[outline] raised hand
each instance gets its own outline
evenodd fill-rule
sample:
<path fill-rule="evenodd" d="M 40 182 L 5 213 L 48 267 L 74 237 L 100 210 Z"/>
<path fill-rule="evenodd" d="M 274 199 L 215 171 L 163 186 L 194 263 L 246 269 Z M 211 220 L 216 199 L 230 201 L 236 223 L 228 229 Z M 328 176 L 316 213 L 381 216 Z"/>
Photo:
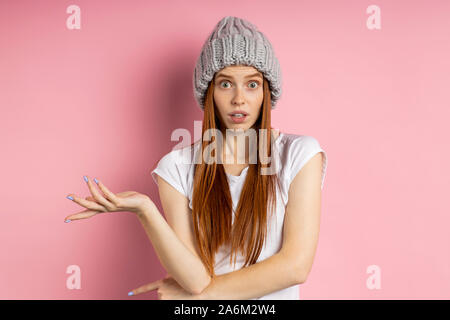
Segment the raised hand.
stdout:
<path fill-rule="evenodd" d="M 126 211 L 134 212 L 139 215 L 143 213 L 146 209 L 152 210 L 156 207 L 152 200 L 146 195 L 133 191 L 127 191 L 115 194 L 110 191 L 102 182 L 97 179 L 94 179 L 97 185 L 100 189 L 100 192 L 92 181 L 85 175 L 84 178 L 92 195 L 85 198 L 78 197 L 74 194 L 69 194 L 68 198 L 88 209 L 78 213 L 67 216 L 64 222 L 69 222 L 73 220 L 77 220 L 89 218 L 99 213 L 109 212 Z"/>

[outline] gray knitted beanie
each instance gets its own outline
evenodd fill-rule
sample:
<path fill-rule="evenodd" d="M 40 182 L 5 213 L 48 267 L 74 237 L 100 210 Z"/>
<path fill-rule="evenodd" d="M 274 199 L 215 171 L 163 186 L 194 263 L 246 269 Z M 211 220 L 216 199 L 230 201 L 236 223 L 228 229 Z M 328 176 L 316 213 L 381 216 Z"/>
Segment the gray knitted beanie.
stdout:
<path fill-rule="evenodd" d="M 243 19 L 231 16 L 226 16 L 220 20 L 204 44 L 196 65 L 194 71 L 193 79 L 194 95 L 200 108 L 204 111 L 204 104 L 206 91 L 210 82 L 213 78 L 215 73 L 225 67 L 232 65 L 245 65 L 252 66 L 262 73 L 269 83 L 271 94 L 272 109 L 274 109 L 278 100 L 281 95 L 282 76 L 279 62 L 270 43 L 263 33 L 258 30 L 256 26 Z"/>

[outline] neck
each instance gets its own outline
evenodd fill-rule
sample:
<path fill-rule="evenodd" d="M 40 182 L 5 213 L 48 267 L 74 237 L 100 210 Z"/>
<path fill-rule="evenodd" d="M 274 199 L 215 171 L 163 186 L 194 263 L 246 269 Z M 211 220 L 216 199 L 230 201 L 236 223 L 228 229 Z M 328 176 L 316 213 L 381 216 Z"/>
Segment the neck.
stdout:
<path fill-rule="evenodd" d="M 249 154 L 246 141 L 249 140 L 243 135 L 238 137 L 236 136 L 231 136 L 224 140 L 223 149 L 224 158 L 223 163 L 231 165 L 248 164 L 249 160 Z"/>

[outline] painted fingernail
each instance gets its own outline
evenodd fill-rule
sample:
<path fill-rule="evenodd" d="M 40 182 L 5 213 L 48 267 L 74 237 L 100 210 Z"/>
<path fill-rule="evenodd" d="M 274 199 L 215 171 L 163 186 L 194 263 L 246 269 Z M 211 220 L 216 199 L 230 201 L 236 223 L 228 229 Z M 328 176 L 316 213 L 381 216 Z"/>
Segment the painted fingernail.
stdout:
<path fill-rule="evenodd" d="M 86 183 L 87 181 L 88 183 L 88 178 L 85 176 L 83 176 L 83 177 Z"/>
<path fill-rule="evenodd" d="M 94 181 L 98 184 L 98 180 L 95 178 L 94 177 Z"/>
<path fill-rule="evenodd" d="M 75 199 L 71 196 L 67 196 L 68 199 L 73 200 Z"/>
<path fill-rule="evenodd" d="M 134 294 L 131 290 L 129 293 L 128 291 L 128 296 L 130 296 L 134 295 Z"/>
<path fill-rule="evenodd" d="M 71 221 L 70 219 L 66 220 L 65 219 L 65 223 L 67 223 Z"/>

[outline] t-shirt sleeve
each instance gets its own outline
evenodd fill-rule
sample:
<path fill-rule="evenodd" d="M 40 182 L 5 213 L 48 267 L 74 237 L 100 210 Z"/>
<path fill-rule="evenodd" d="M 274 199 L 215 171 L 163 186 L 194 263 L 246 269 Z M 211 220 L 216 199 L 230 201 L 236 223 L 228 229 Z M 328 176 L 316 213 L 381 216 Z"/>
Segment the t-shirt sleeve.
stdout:
<path fill-rule="evenodd" d="M 166 181 L 178 191 L 185 196 L 188 197 L 188 195 L 186 191 L 186 187 L 184 181 L 186 177 L 185 169 L 183 164 L 177 162 L 177 158 L 176 151 L 172 151 L 165 155 L 158 163 L 155 169 L 151 171 L 152 177 L 156 184 L 158 184 L 157 177 L 156 175 L 158 175 Z"/>
<path fill-rule="evenodd" d="M 324 182 L 327 165 L 327 156 L 326 152 L 322 149 L 318 141 L 314 137 L 310 136 L 302 136 L 302 137 L 295 139 L 292 143 L 290 147 L 290 163 L 288 175 L 288 185 L 290 185 L 293 180 L 298 173 L 309 160 L 315 155 L 320 152 L 324 153 L 323 154 L 322 159 L 322 168 L 321 189 L 323 189 Z"/>

